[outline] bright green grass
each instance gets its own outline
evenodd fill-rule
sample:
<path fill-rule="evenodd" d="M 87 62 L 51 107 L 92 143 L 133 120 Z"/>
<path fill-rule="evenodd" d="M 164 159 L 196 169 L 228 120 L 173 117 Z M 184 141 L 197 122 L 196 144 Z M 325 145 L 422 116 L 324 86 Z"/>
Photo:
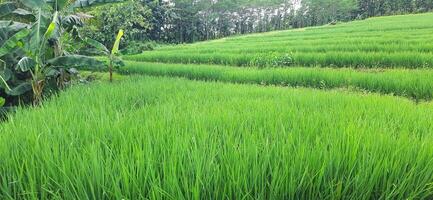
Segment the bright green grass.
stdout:
<path fill-rule="evenodd" d="M 392 94 L 412 98 L 418 100 L 431 100 L 433 97 L 433 70 L 380 70 L 369 70 L 359 71 L 351 69 L 313 68 L 303 68 L 299 67 L 285 68 L 267 68 L 263 69 L 251 68 L 243 68 L 223 66 L 207 65 L 170 64 L 152 63 L 145 63 L 128 61 L 126 66 L 120 69 L 124 73 L 143 74 L 157 76 L 167 76 L 184 77 L 190 79 L 217 81 L 240 83 L 267 84 L 287 86 L 294 86 L 311 87 L 323 89 L 340 88 L 355 88 L 367 91 L 388 94 Z"/>
<path fill-rule="evenodd" d="M 154 51 L 132 56 L 127 56 L 126 59 L 141 61 L 179 63 L 199 63 L 233 65 L 239 66 L 264 65 L 272 63 L 275 58 L 289 53 L 294 58 L 294 64 L 298 66 L 362 67 L 377 68 L 381 67 L 410 68 L 433 67 L 433 13 L 386 17 L 372 18 L 367 20 L 351 22 L 333 26 L 326 26 L 258 34 L 226 38 L 218 40 L 197 43 L 193 44 L 164 47 Z M 262 62 L 251 62 L 258 59 Z"/>
<path fill-rule="evenodd" d="M 89 86 L 78 86 L 37 108 L 21 110 L 6 123 L 0 125 L 0 199 L 245 199 L 433 199 L 433 105 L 429 103 L 417 104 L 403 98 L 374 95 L 362 95 L 342 92 L 226 84 L 197 82 L 180 79 L 140 77 L 133 77 L 115 84 L 102 83 Z"/>

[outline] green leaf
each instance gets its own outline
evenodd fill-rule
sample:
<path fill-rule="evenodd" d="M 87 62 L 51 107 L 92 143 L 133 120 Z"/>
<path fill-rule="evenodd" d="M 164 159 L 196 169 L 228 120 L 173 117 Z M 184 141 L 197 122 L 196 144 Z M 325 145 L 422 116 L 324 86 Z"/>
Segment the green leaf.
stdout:
<path fill-rule="evenodd" d="M 21 30 L 25 28 L 29 28 L 30 26 L 29 24 L 21 23 L 22 22 L 8 21 L 0 21 L 0 33 L 14 33 Z"/>
<path fill-rule="evenodd" d="M 112 55 L 113 55 L 118 53 L 119 45 L 120 45 L 120 41 L 124 33 L 125 32 L 121 29 L 120 29 L 116 37 L 116 39 L 112 49 L 112 53 L 111 51 Z"/>
<path fill-rule="evenodd" d="M 44 51 L 45 49 L 41 47 L 45 44 L 43 32 L 44 34 L 47 30 L 47 28 L 52 20 L 50 16 L 46 16 L 47 12 L 45 12 L 41 9 L 38 10 L 34 12 L 37 12 L 36 19 L 31 28 L 31 32 L 29 35 L 30 39 L 25 43 L 27 51 L 32 55 L 36 56 L 40 56 L 41 52 L 39 51 Z"/>
<path fill-rule="evenodd" d="M 0 60 L 0 63 L 3 65 L 0 71 L 0 88 L 3 88 L 7 90 L 10 90 L 10 88 L 6 81 L 8 81 L 12 78 L 13 74 L 13 72 L 5 66 L 4 61 Z"/>
<path fill-rule="evenodd" d="M 46 2 L 43 0 L 20 0 L 21 3 L 28 8 L 34 9 L 41 8 L 46 8 L 47 6 Z"/>
<path fill-rule="evenodd" d="M 31 30 L 29 43 L 28 41 L 27 46 L 28 44 L 27 49 L 33 53 L 34 55 L 38 55 L 37 54 L 36 52 L 40 49 L 39 48 L 41 38 L 40 33 L 41 35 L 41 23 L 43 23 L 44 22 L 42 16 L 41 10 L 38 10 L 37 17 L 36 16 L 36 21 L 37 22 L 33 23 Z"/>
<path fill-rule="evenodd" d="M 2 70 L 0 70 L 0 75 L 4 81 L 8 81 L 12 78 L 13 74 L 13 73 L 10 69 L 6 68 Z M 0 80 L 0 87 L 2 83 L 1 82 Z"/>
<path fill-rule="evenodd" d="M 52 21 L 49 25 L 44 35 L 45 40 L 46 39 L 50 38 L 53 34 L 55 29 L 56 29 L 56 26 L 58 18 L 58 14 L 57 10 L 54 14 Z"/>
<path fill-rule="evenodd" d="M 8 69 L 4 69 L 6 70 L 0 71 L 0 88 L 3 88 L 7 90 L 11 90 L 8 84 L 7 85 L 7 81 L 12 77 L 12 72 Z"/>
<path fill-rule="evenodd" d="M 76 67 L 96 68 L 100 68 L 104 67 L 104 63 L 95 59 L 91 57 L 79 55 L 69 55 L 67 56 L 63 56 L 54 58 L 47 61 L 47 63 L 53 66 Z"/>
<path fill-rule="evenodd" d="M 80 17 L 76 15 L 69 15 L 62 18 L 62 25 L 65 27 L 70 29 L 74 26 L 81 27 L 85 24 L 84 23 Z"/>
<path fill-rule="evenodd" d="M 24 82 L 20 84 L 16 87 L 11 89 L 11 90 L 5 92 L 8 94 L 12 96 L 19 96 L 31 90 L 32 90 L 32 85 L 28 82 Z"/>
<path fill-rule="evenodd" d="M 93 48 L 86 48 L 82 51 L 85 52 L 82 54 L 89 55 L 101 55 L 101 51 L 99 49 Z"/>
<path fill-rule="evenodd" d="M 19 8 L 15 10 L 11 13 L 24 16 L 30 15 L 34 14 L 33 13 L 27 10 L 20 8 Z"/>
<path fill-rule="evenodd" d="M 110 54 L 109 53 L 109 50 L 101 43 L 97 41 L 90 38 L 86 38 L 84 41 L 91 46 L 95 48 L 100 51 L 106 55 Z"/>
<path fill-rule="evenodd" d="M 0 29 L 4 29 L 9 27 L 12 23 L 12 21 L 8 21 L 0 20 Z"/>
<path fill-rule="evenodd" d="M 32 59 L 28 57 L 24 57 L 22 58 L 21 58 L 16 67 L 17 71 L 18 69 L 22 71 L 22 72 L 26 72 L 32 69 L 34 69 L 34 68 L 36 64 L 36 62 Z"/>
<path fill-rule="evenodd" d="M 1 3 L 0 6 L 0 17 L 6 16 L 7 15 L 13 12 L 16 8 L 15 3 L 11 2 L 4 2 L 6 3 Z"/>
<path fill-rule="evenodd" d="M 44 70 L 44 72 L 45 76 L 48 77 L 56 77 L 60 75 L 61 74 L 60 71 L 53 67 L 51 67 Z"/>
<path fill-rule="evenodd" d="M 15 48 L 19 46 L 20 44 L 20 40 L 26 37 L 27 37 L 30 32 L 30 30 L 28 29 L 23 29 L 8 39 L 3 45 L 0 49 L 0 57 L 1 57 L 7 54 Z"/>
<path fill-rule="evenodd" d="M 0 98 L 0 107 L 4 106 L 5 104 L 5 99 L 1 97 Z"/>

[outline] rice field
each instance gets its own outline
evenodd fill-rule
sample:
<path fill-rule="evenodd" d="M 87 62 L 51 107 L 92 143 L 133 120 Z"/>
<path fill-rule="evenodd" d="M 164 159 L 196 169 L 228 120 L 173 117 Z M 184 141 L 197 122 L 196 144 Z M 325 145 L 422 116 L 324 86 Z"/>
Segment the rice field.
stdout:
<path fill-rule="evenodd" d="M 148 63 L 128 61 L 126 66 L 120 70 L 125 74 L 136 74 L 157 76 L 182 77 L 194 80 L 214 81 L 249 84 L 274 85 L 290 87 L 310 87 L 320 89 L 334 89 L 341 88 L 355 90 L 363 92 L 371 92 L 394 95 L 405 97 L 418 101 L 432 100 L 433 96 L 433 71 L 426 69 L 417 69 L 413 70 L 403 69 L 390 69 L 356 70 L 349 68 L 342 68 L 338 69 L 328 68 L 309 68 L 301 67 L 279 68 L 266 68 L 264 69 L 251 67 L 247 68 L 232 67 L 228 66 L 179 64 Z"/>
<path fill-rule="evenodd" d="M 373 18 L 367 20 L 345 23 L 333 26 L 326 26 L 275 32 L 234 37 L 186 45 L 164 47 L 152 52 L 125 57 L 130 60 L 139 61 L 175 63 L 192 63 L 243 66 L 272 66 L 274 62 L 284 61 L 286 57 L 291 57 L 290 65 L 299 66 L 345 67 L 364 68 L 433 68 L 433 23 L 433 13 Z"/>
<path fill-rule="evenodd" d="M 431 103 L 416 104 L 411 101 L 396 97 L 335 91 L 319 91 L 311 89 L 292 89 L 234 84 L 200 82 L 169 78 L 133 77 L 117 84 L 102 83 L 74 88 L 38 108 L 19 111 L 8 123 L 0 125 L 0 157 L 5 159 L 0 159 L 0 198 L 5 199 L 168 199 L 412 199 L 433 199 L 433 111 Z"/>
<path fill-rule="evenodd" d="M 138 55 L 124 57 L 126 66 L 118 70 L 113 83 L 108 83 L 106 75 L 95 74 L 103 80 L 85 85 L 77 85 L 46 101 L 38 107 L 20 108 L 5 122 L 0 124 L 0 199 L 279 199 L 380 199 L 433 199 L 433 69 L 433 12 L 429 14 L 383 17 L 330 26 L 240 36 L 192 44 L 165 47 Z"/>

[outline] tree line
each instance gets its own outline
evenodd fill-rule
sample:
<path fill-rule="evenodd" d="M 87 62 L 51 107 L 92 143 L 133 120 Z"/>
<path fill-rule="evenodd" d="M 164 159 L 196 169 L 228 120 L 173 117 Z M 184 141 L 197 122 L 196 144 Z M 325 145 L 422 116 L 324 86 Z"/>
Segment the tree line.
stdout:
<path fill-rule="evenodd" d="M 103 6 L 90 10 L 85 11 L 93 17 L 81 32 L 86 35 L 108 44 L 113 42 L 113 34 L 119 29 L 126 29 L 125 36 L 128 41 L 156 41 L 170 43 L 187 43 L 224 37 L 232 35 L 271 31 L 320 25 L 366 18 L 375 16 L 427 12 L 433 10 L 433 0 L 140 0 L 121 3 L 115 5 Z"/>

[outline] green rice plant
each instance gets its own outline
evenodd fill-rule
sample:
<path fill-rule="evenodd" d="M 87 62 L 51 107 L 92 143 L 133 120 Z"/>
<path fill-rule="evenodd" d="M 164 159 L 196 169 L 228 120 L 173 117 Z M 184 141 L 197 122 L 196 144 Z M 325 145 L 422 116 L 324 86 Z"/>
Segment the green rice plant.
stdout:
<path fill-rule="evenodd" d="M 169 78 L 132 77 L 116 84 L 102 83 L 75 87 L 36 108 L 21 109 L 5 123 L 0 125 L 0 198 L 5 199 L 433 199 L 433 124 L 433 108 L 431 103 L 416 104 L 406 99 L 372 94 L 362 94 L 339 91 L 322 91 L 301 88 L 293 89 L 248 85 L 200 82 Z"/>
<path fill-rule="evenodd" d="M 256 55 L 256 57 L 251 60 L 249 64 L 251 66 L 265 66 L 280 67 L 284 67 L 291 66 L 294 62 L 293 56 L 292 55 L 287 53 L 282 55 L 275 52 L 272 52 L 265 55 Z"/>
<path fill-rule="evenodd" d="M 372 52 L 368 53 L 362 52 L 337 52 L 315 53 L 310 53 L 294 52 L 293 54 L 281 53 L 265 53 L 253 54 L 243 53 L 239 54 L 221 53 L 202 54 L 198 53 L 191 53 L 163 52 L 155 51 L 141 55 L 125 56 L 126 60 L 150 62 L 178 63 L 193 64 L 213 64 L 239 66 L 251 66 L 266 67 L 279 66 L 277 67 L 294 65 L 303 66 L 343 67 L 364 68 L 433 68 L 433 53 L 405 52 L 390 53 L 378 52 Z M 281 64 L 282 60 L 285 64 Z"/>
<path fill-rule="evenodd" d="M 182 77 L 194 80 L 216 81 L 251 84 L 268 84 L 297 87 L 296 86 L 319 88 L 322 89 L 347 88 L 353 88 L 371 92 L 375 92 L 385 94 L 391 94 L 411 98 L 417 100 L 433 100 L 433 70 L 429 69 L 416 69 L 412 70 L 404 69 L 372 70 L 356 70 L 348 68 L 335 69 L 333 68 L 309 68 L 301 67 L 279 68 L 242 68 L 223 66 L 205 65 L 148 63 L 127 61 L 125 67 L 119 72 L 129 74 L 137 74 L 157 76 L 167 76 Z"/>
<path fill-rule="evenodd" d="M 371 68 L 433 68 L 433 39 L 431 35 L 433 31 L 433 25 L 428 22 L 433 20 L 433 13 L 425 14 L 373 18 L 331 26 L 316 27 L 247 35 L 225 38 L 218 40 L 202 42 L 187 45 L 169 46 L 163 47 L 151 52 L 125 57 L 125 59 L 137 61 L 195 64 L 215 64 L 239 66 L 255 66 L 264 67 L 276 65 L 272 57 L 283 58 L 290 52 L 290 64 L 276 64 L 280 66 L 288 66 L 292 65 L 305 66 L 340 67 Z"/>

